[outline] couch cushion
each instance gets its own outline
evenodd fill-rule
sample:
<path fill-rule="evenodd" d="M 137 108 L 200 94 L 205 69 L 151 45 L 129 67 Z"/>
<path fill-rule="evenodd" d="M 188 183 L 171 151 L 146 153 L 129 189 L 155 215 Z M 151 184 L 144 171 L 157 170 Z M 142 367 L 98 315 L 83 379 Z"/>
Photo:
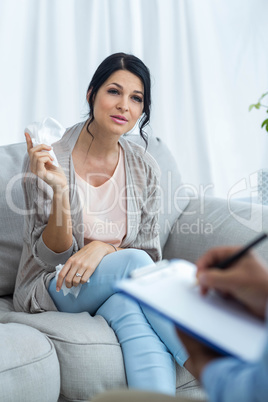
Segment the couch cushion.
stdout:
<path fill-rule="evenodd" d="M 213 197 L 202 197 L 200 198 L 191 200 L 187 208 L 175 225 L 172 230 L 163 252 L 163 258 L 169 259 L 176 258 L 184 259 L 195 263 L 199 257 L 211 248 L 226 245 L 243 245 L 248 243 L 261 232 L 268 232 L 268 206 L 260 205 L 249 202 L 243 202 L 235 200 L 229 200 Z M 256 253 L 268 263 L 268 248 L 266 242 L 264 242 L 255 248 Z"/>
<path fill-rule="evenodd" d="M 61 400 L 75 400 L 88 401 L 96 394 L 104 391 L 108 389 L 126 387 L 126 382 L 123 359 L 122 355 L 121 348 L 113 331 L 101 316 L 91 317 L 87 312 L 76 314 L 57 312 L 46 312 L 39 314 L 15 313 L 11 298 L 0 298 L 0 322 L 3 323 L 13 322 L 27 325 L 37 329 L 49 337 L 52 341 L 54 345 L 59 359 L 61 375 Z"/>
<path fill-rule="evenodd" d="M 87 312 L 74 314 L 58 312 L 46 312 L 39 314 L 31 314 L 15 312 L 13 307 L 12 298 L 2 298 L 0 300 L 0 322 L 5 323 L 12 322 L 25 324 L 39 330 L 48 336 L 52 341 L 55 347 L 60 364 L 61 378 L 61 390 L 60 401 L 88 401 L 95 395 L 109 389 L 126 388 L 126 380 L 122 353 L 121 348 L 113 331 L 101 316 L 91 317 Z M 177 373 L 177 392 L 184 396 L 198 397 L 202 401 L 204 395 L 197 381 L 184 369 L 176 365 Z"/>
<path fill-rule="evenodd" d="M 0 362 L 0 393 L 2 401 L 41 402 L 46 402 L 57 401 L 60 390 L 60 373 L 58 359 L 52 342 L 45 336 L 38 331 L 25 325 L 10 323 L 12 324 L 0 324 Z"/>
<path fill-rule="evenodd" d="M 0 159 L 1 163 L 0 176 L 0 214 L 1 218 L 0 235 L 0 296 L 13 293 L 17 271 L 20 259 L 22 246 L 23 224 L 24 199 L 22 194 L 21 179 L 22 162 L 26 151 L 26 147 L 24 143 L 5 146 L 0 146 Z"/>
<path fill-rule="evenodd" d="M 176 162 L 170 151 L 160 138 L 152 136 L 148 136 L 148 146 L 147 151 L 156 159 L 161 171 L 160 185 L 161 201 L 161 207 L 159 219 L 160 231 L 160 238 L 161 248 L 163 249 L 169 235 L 169 233 L 176 221 L 185 209 L 189 202 L 189 198 L 186 193 Z M 139 135 L 131 134 L 126 134 L 125 137 L 126 138 L 144 147 L 145 147 L 145 142 Z"/>

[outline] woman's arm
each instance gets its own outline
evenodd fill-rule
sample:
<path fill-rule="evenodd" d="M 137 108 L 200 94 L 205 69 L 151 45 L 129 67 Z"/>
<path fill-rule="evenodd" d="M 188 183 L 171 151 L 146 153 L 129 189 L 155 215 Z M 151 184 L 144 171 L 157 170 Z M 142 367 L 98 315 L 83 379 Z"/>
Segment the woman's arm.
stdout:
<path fill-rule="evenodd" d="M 35 234 L 35 238 L 32 242 L 33 252 L 39 263 L 53 268 L 60 263 L 66 264 L 59 275 L 57 286 L 59 291 L 65 278 L 67 287 L 76 286 L 80 283 L 85 283 L 93 273 L 100 262 L 105 255 L 121 250 L 121 248 L 115 248 L 111 245 L 98 241 L 93 241 L 78 251 L 76 246 L 74 254 L 72 247 L 74 243 L 72 231 L 72 224 L 69 199 L 69 189 L 65 174 L 60 167 L 55 167 L 52 163 L 53 159 L 48 152 L 52 147 L 44 145 L 40 145 L 33 147 L 30 136 L 26 133 L 27 148 L 30 160 L 30 170 L 52 188 L 53 192 L 51 207 L 48 218 L 49 219 L 36 226 L 36 222 L 32 222 L 30 232 Z M 41 203 L 40 213 L 38 214 L 37 221 L 43 220 L 44 212 L 44 206 L 47 199 L 47 196 L 35 199 L 34 204 L 38 210 L 38 204 Z M 26 196 L 32 200 L 31 190 L 29 186 L 27 190 L 25 187 Z M 78 277 L 75 275 L 78 271 L 82 277 Z"/>
<path fill-rule="evenodd" d="M 44 244 L 51 250 L 56 253 L 61 253 L 69 249 L 73 243 L 72 234 L 72 224 L 69 200 L 69 190 L 66 178 L 62 168 L 53 165 L 53 159 L 48 151 L 52 148 L 43 144 L 33 147 L 32 141 L 28 133 L 26 133 L 27 150 L 30 158 L 30 170 L 35 174 L 53 189 L 53 196 L 51 210 L 48 222 L 43 232 L 42 236 Z"/>
<path fill-rule="evenodd" d="M 45 244 L 48 248 L 57 253 L 63 252 L 69 249 L 73 243 L 72 234 L 72 223 L 70 211 L 69 194 L 68 188 L 66 185 L 65 189 L 59 189 L 56 191 L 54 191 L 51 211 L 48 222 L 43 232 L 42 237 Z"/>
<path fill-rule="evenodd" d="M 73 286 L 78 286 L 81 282 L 82 284 L 86 283 L 97 267 L 103 258 L 107 255 L 111 253 L 116 252 L 113 246 L 107 243 L 100 241 L 92 241 L 82 248 L 68 259 L 64 266 L 60 272 L 58 278 L 56 286 L 56 290 L 60 292 L 64 279 L 67 288 L 71 288 Z M 80 276 L 75 276 L 77 272 Z M 121 250 L 121 248 L 117 248 L 117 250 Z"/>

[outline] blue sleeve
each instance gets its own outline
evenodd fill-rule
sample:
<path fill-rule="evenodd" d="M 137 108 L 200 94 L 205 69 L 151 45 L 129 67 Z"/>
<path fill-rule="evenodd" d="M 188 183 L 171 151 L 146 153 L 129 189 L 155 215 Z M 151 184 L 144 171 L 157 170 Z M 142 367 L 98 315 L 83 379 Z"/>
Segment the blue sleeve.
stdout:
<path fill-rule="evenodd" d="M 267 331 L 267 340 L 263 355 L 260 360 L 255 363 L 242 362 L 235 358 L 222 358 L 214 360 L 214 361 L 206 366 L 202 373 L 201 381 L 208 395 L 210 402 L 236 402 L 240 401 L 247 402 L 267 402 L 268 398 L 268 328 Z"/>

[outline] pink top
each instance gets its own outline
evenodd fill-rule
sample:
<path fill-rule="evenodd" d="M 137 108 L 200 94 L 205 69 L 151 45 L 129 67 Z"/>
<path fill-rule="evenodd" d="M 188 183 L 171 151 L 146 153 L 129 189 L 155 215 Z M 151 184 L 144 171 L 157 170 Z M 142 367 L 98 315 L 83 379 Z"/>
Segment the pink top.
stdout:
<path fill-rule="evenodd" d="M 126 189 L 126 179 L 124 159 L 122 147 L 120 145 L 119 158 L 118 163 L 112 177 L 103 184 L 97 187 L 91 185 L 75 172 L 81 201 L 83 208 L 83 225 L 85 244 L 93 240 L 98 240 L 107 243 L 111 243 L 118 248 L 127 232 L 127 212 Z"/>

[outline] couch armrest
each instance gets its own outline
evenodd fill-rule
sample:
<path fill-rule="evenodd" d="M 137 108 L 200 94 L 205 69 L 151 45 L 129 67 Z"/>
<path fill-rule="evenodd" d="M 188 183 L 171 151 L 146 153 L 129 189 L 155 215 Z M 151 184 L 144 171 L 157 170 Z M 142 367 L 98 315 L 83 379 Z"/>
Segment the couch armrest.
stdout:
<path fill-rule="evenodd" d="M 246 243 L 263 231 L 268 233 L 268 206 L 264 206 L 249 202 L 229 201 L 224 199 L 213 197 L 208 197 L 191 200 L 188 206 L 171 229 L 169 236 L 163 251 L 163 258 L 169 259 L 174 258 L 181 258 L 189 261 L 194 262 L 206 251 L 210 248 L 221 245 L 241 245 Z M 256 251 L 268 264 L 268 248 L 267 243 L 256 246 Z"/>
<path fill-rule="evenodd" d="M 0 389 L 1 401 L 40 402 L 46 402 L 57 401 L 60 393 L 60 370 L 58 358 L 53 344 L 51 340 L 39 331 L 29 326 L 16 323 L 9 323 L 5 324 L 0 324 L 0 358 L 1 362 L 0 369 Z"/>

